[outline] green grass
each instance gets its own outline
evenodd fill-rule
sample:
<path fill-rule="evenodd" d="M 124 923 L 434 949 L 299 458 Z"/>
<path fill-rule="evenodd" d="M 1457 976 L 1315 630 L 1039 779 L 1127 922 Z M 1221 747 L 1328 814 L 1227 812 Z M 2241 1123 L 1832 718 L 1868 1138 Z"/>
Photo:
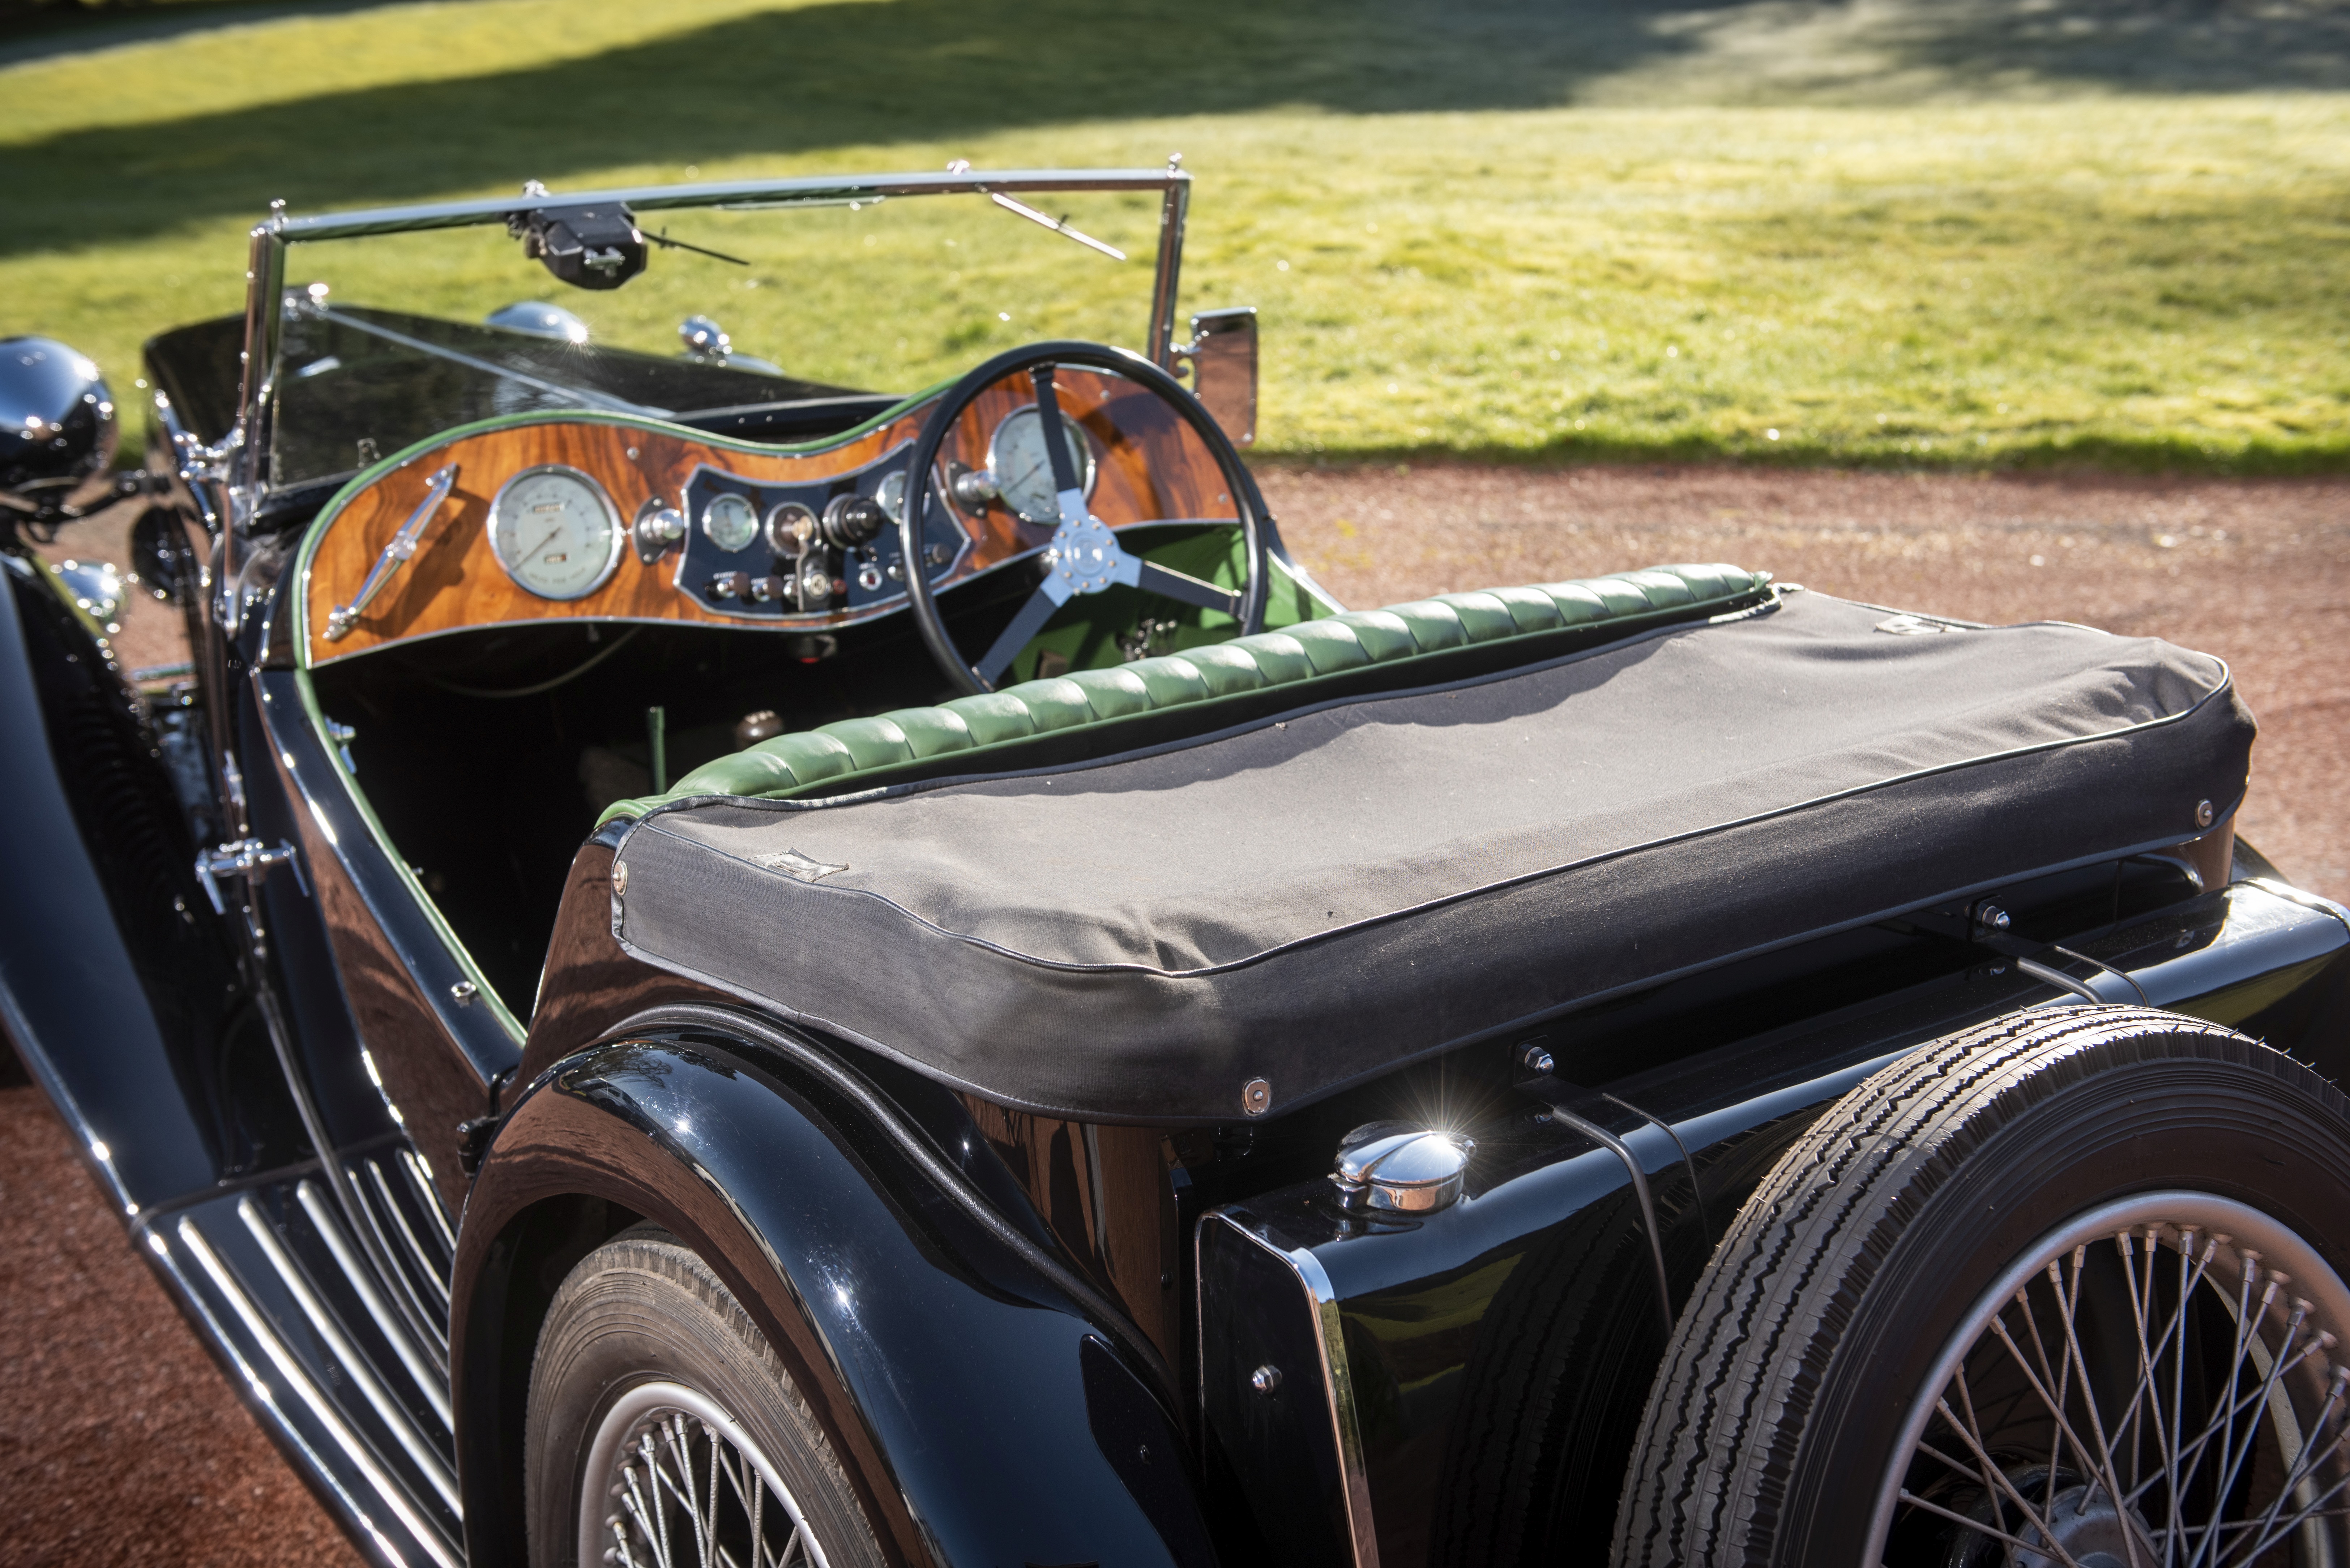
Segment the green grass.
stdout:
<path fill-rule="evenodd" d="M 2262 472 L 2350 467 L 2350 6 L 2329 3 L 2216 8 L 2141 0 L 1879 0 L 1865 5 L 1293 0 L 1292 4 L 970 0 L 683 1 L 657 8 L 593 0 L 475 0 L 348 10 L 177 5 L 108 27 L 52 28 L 0 55 L 0 330 L 41 330 L 77 342 L 127 382 L 146 334 L 241 303 L 244 232 L 272 195 L 304 210 L 554 185 L 851 168 L 1157 162 L 1178 148 L 1199 178 L 1183 294 L 1190 306 L 1257 304 L 1266 336 L 1263 450 L 1307 458 L 1441 452 L 1534 459 L 1676 457 L 1963 466 L 2056 462 Z M 908 384 L 958 329 L 928 300 L 913 307 Z M 719 312 L 743 346 L 793 360 L 745 302 Z M 876 294 L 920 296 L 910 264 Z"/>

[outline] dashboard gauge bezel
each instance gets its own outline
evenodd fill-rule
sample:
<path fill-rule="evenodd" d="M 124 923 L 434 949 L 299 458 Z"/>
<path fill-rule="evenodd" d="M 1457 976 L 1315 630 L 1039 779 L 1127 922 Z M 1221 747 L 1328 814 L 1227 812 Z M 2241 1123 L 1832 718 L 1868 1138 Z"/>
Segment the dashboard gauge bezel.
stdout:
<path fill-rule="evenodd" d="M 985 460 L 989 472 L 995 477 L 1001 504 L 1026 524 L 1051 527 L 1059 521 L 1056 515 L 1035 516 L 1022 509 L 1003 492 L 999 451 L 1005 431 L 1015 420 L 1042 418 L 1035 403 L 1024 403 L 999 421 L 988 437 Z M 1060 415 L 1065 425 L 1076 434 L 1085 457 L 1085 468 L 1079 489 L 1089 502 L 1097 482 L 1100 466 L 1093 437 L 1082 423 L 1064 410 Z"/>
<path fill-rule="evenodd" d="M 706 501 L 695 524 L 712 545 L 724 555 L 739 555 L 760 543 L 763 524 L 758 507 L 747 497 L 734 492 L 722 491 Z M 740 543 L 729 545 L 720 537 L 712 523 L 712 515 L 729 503 L 739 508 L 747 520 Z"/>
<path fill-rule="evenodd" d="M 500 484 L 490 504 L 484 529 L 493 556 L 512 583 L 533 597 L 551 602 L 573 602 L 598 592 L 613 576 L 627 548 L 628 529 L 610 493 L 594 476 L 567 463 L 540 463 L 516 471 Z M 500 537 L 501 510 L 509 494 L 528 481 L 546 475 L 558 475 L 579 483 L 594 499 L 606 523 L 607 556 L 591 580 L 574 591 L 550 592 L 530 583 L 508 556 Z"/>

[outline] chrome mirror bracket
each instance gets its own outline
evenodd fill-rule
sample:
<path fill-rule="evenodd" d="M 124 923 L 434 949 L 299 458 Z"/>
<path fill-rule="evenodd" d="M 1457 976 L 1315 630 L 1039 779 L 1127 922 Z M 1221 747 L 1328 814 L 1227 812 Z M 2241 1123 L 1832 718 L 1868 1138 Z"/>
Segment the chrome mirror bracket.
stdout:
<path fill-rule="evenodd" d="M 1175 372 L 1191 379 L 1194 394 L 1238 447 L 1253 445 L 1258 400 L 1259 358 L 1257 312 L 1252 306 L 1198 313 L 1191 317 L 1191 341 L 1172 348 Z"/>

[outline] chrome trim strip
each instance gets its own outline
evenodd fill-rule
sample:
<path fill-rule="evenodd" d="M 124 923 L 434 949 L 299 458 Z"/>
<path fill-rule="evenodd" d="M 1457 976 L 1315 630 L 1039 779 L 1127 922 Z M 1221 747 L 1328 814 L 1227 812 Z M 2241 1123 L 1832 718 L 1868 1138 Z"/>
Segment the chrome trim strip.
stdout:
<path fill-rule="evenodd" d="M 442 1201 L 428 1177 L 422 1158 L 411 1149 L 403 1147 L 398 1151 L 400 1167 L 406 1172 L 421 1205 L 438 1228 L 449 1253 L 452 1258 L 456 1248 L 456 1240 Z"/>
<path fill-rule="evenodd" d="M 1254 1225 L 1243 1222 L 1235 1210 L 1218 1209 L 1203 1216 L 1201 1222 L 1218 1220 L 1282 1261 L 1297 1279 L 1307 1298 L 1316 1327 L 1316 1343 L 1326 1401 L 1336 1446 L 1355 1568 L 1378 1568 L 1379 1555 L 1352 1381 L 1343 1335 L 1343 1319 L 1329 1276 L 1309 1248 L 1284 1249 Z M 1195 1237 L 1195 1279 L 1200 1274 Z"/>
<path fill-rule="evenodd" d="M 443 1568 L 462 1568 L 461 1561 L 415 1511 L 399 1486 L 323 1396 L 203 1238 L 191 1219 L 182 1218 L 176 1228 L 180 1241 L 192 1253 L 294 1394 L 301 1399 L 417 1542 Z"/>
<path fill-rule="evenodd" d="M 301 1429 L 293 1424 L 271 1386 L 251 1363 L 213 1306 L 171 1251 L 168 1237 L 159 1229 L 136 1229 L 155 1258 L 155 1266 L 169 1281 L 244 1386 L 244 1393 L 265 1411 L 276 1438 L 297 1454 L 305 1475 L 332 1494 L 333 1501 L 365 1529 L 388 1559 L 399 1561 L 399 1552 L 368 1516 L 363 1501 L 352 1491 L 344 1474 L 328 1462 Z"/>
<path fill-rule="evenodd" d="M 444 1427 L 454 1430 L 446 1376 L 429 1366 L 406 1326 L 380 1294 L 371 1276 L 365 1272 L 316 1183 L 305 1179 L 296 1188 L 297 1200 L 324 1240 L 382 1335 L 388 1340 L 412 1380 L 432 1405 Z"/>
<path fill-rule="evenodd" d="M 365 1358 L 356 1350 L 250 1196 L 238 1200 L 237 1212 L 288 1291 L 335 1355 L 343 1363 L 343 1370 L 455 1515 L 463 1517 L 463 1505 L 453 1472 L 415 1428 L 411 1416 L 395 1403 Z"/>
<path fill-rule="evenodd" d="M 272 230 L 288 244 L 503 222 L 507 213 L 536 207 L 623 202 L 641 212 L 750 202 L 781 205 L 824 205 L 876 197 L 1014 192 L 1104 191 L 1174 188 L 1191 183 L 1187 171 L 1162 170 L 962 171 L 944 173 L 868 173 L 822 177 L 647 186 L 484 198 L 272 220 Z"/>
<path fill-rule="evenodd" d="M 384 1277 L 411 1314 L 411 1322 L 421 1325 L 432 1339 L 428 1348 L 435 1360 L 445 1364 L 447 1350 L 445 1324 L 429 1311 L 407 1269 L 400 1267 L 390 1241 L 390 1237 L 373 1204 L 365 1200 L 357 1171 L 346 1167 L 345 1173 L 361 1199 L 356 1205 L 357 1212 L 387 1261 Z"/>
<path fill-rule="evenodd" d="M 1147 357 L 1160 368 L 1172 372 L 1180 272 L 1187 220 L 1190 178 L 1171 162 L 1166 173 Z"/>
<path fill-rule="evenodd" d="M 442 1307 L 442 1315 L 445 1317 L 451 1299 L 449 1283 L 442 1272 L 417 1238 L 404 1211 L 394 1198 L 379 1162 L 370 1158 L 363 1162 L 381 1202 L 408 1248 L 410 1255 L 439 1297 Z"/>

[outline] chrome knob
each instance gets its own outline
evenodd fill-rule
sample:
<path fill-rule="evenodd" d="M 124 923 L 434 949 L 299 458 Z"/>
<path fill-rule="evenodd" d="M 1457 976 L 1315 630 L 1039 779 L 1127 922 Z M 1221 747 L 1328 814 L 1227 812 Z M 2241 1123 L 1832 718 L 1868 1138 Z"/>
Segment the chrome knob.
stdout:
<path fill-rule="evenodd" d="M 1449 1207 L 1461 1197 L 1473 1140 L 1448 1131 L 1387 1121 L 1357 1127 L 1342 1138 L 1331 1179 L 1344 1208 L 1428 1214 Z"/>

